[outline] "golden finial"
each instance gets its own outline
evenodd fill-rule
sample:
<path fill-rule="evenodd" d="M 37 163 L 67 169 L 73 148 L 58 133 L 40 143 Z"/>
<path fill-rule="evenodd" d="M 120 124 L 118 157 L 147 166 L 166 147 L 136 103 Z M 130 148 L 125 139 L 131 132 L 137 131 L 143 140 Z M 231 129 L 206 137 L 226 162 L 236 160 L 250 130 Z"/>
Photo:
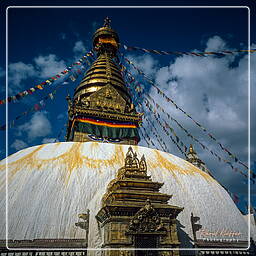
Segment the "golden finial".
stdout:
<path fill-rule="evenodd" d="M 147 171 L 147 166 L 144 154 L 142 155 L 144 156 L 142 156 L 140 161 L 139 164 L 140 171 L 145 172 Z"/>
<path fill-rule="evenodd" d="M 111 19 L 108 17 L 107 16 L 104 20 L 104 25 L 102 26 L 107 27 L 111 28 L 110 27 L 110 25 Z"/>
<path fill-rule="evenodd" d="M 189 151 L 189 153 L 195 153 L 194 149 L 192 144 L 190 144 Z"/>

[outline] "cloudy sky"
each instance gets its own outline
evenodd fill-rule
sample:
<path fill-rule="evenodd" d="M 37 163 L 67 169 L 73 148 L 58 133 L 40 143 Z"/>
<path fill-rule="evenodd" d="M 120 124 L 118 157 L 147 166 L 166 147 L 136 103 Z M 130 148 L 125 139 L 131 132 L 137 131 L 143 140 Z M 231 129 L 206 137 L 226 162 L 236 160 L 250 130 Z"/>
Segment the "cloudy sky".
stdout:
<path fill-rule="evenodd" d="M 94 31 L 101 26 L 105 17 L 109 16 L 112 20 L 112 26 L 119 34 L 122 44 L 160 50 L 173 51 L 213 51 L 246 49 L 248 45 L 248 8 L 95 8 L 11 8 L 8 12 L 8 92 L 10 96 L 36 85 L 63 70 L 69 64 L 80 58 L 87 51 L 91 50 L 91 38 Z M 224 57 L 162 56 L 133 51 L 127 52 L 121 47 L 120 51 L 140 68 L 170 97 L 183 109 L 212 133 L 219 141 L 242 161 L 247 163 L 248 155 L 248 54 L 235 54 Z M 48 100 L 45 107 L 40 111 L 29 114 L 16 121 L 13 128 L 8 129 L 8 155 L 24 148 L 44 143 L 50 143 L 56 140 L 64 141 L 67 118 L 67 104 L 65 98 L 68 93 L 72 96 L 75 88 L 81 79 L 61 86 L 53 100 Z M 230 191 L 237 194 L 240 198 L 239 207 L 244 211 L 247 194 L 246 178 L 235 172 L 226 164 L 221 163 L 208 152 L 204 150 L 173 123 L 166 118 L 160 111 L 162 122 L 168 121 L 182 141 L 188 145 L 192 143 L 199 156 L 206 164 L 216 179 Z M 210 139 L 189 119 L 162 98 L 151 85 L 144 80 L 131 68 L 130 70 L 153 99 L 176 119 L 192 134 L 211 149 L 225 159 L 229 159 L 228 155 L 222 152 L 219 146 Z M 56 82 L 44 90 L 37 91 L 17 103 L 10 103 L 8 111 L 9 122 L 32 107 L 53 90 L 61 82 Z M 256 161 L 255 134 L 256 127 L 255 116 L 255 94 L 256 72 L 251 71 L 251 164 L 256 172 Z M 150 117 L 156 128 L 159 136 L 164 139 L 170 153 L 181 156 L 177 148 L 154 119 L 154 116 L 145 109 L 145 116 Z M 5 54 L 2 46 L 0 64 L 0 97 L 5 99 Z M 153 135 L 154 128 L 145 120 L 143 125 L 158 149 L 162 150 L 161 146 Z M 1 125 L 5 124 L 5 105 L 0 105 Z M 256 54 L 251 54 L 251 70 L 255 70 L 256 64 Z M 1 160 L 5 157 L 5 144 L 1 142 L 0 155 Z M 251 35 L 251 47 L 256 49 L 256 37 Z M 1 131 L 1 141 L 5 142 L 5 132 Z M 253 189 L 252 198 L 255 206 L 256 197 Z M 140 145 L 147 146 L 142 136 Z M 250 20 L 255 23 L 255 11 Z M 239 164 L 233 164 L 238 168 L 245 171 Z M 243 5 L 237 1 L 232 5 Z M 139 101 L 144 102 L 144 94 Z M 5 34 L 2 26 L 1 35 Z"/>

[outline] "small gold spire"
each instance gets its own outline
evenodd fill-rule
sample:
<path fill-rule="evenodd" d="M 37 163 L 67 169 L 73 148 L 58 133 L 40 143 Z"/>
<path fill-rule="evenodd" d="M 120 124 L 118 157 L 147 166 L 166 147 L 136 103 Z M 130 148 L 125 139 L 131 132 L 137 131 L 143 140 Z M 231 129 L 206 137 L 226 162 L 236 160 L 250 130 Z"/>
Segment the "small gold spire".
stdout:
<path fill-rule="evenodd" d="M 104 20 L 104 25 L 102 26 L 106 27 L 109 27 L 110 28 L 111 19 L 108 17 L 107 16 Z"/>
<path fill-rule="evenodd" d="M 189 153 L 195 153 L 194 149 L 192 144 L 190 144 L 189 151 Z"/>

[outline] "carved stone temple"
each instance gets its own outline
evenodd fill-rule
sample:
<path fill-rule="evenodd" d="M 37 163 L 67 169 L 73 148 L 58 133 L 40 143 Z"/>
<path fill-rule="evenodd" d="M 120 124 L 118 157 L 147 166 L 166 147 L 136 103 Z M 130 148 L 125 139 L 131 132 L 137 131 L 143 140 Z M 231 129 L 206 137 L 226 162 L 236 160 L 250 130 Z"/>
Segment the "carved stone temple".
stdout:
<path fill-rule="evenodd" d="M 158 191 L 164 184 L 152 181 L 151 177 L 147 175 L 147 166 L 144 154 L 140 160 L 130 146 L 126 155 L 124 166 L 118 170 L 116 178 L 111 181 L 107 187 L 107 191 L 103 197 L 102 202 L 102 207 L 96 217 L 101 226 L 104 239 L 102 248 L 149 248 L 153 251 L 148 251 L 147 255 L 179 255 L 179 251 L 165 251 L 161 252 L 155 251 L 151 248 L 178 248 L 180 244 L 177 234 L 176 217 L 183 209 L 179 207 L 170 205 L 167 203 L 171 196 Z M 135 251 L 127 251 L 125 255 L 137 256 L 146 255 L 144 251 L 137 250 Z M 118 251 L 105 251 L 105 256 L 120 255 Z"/>

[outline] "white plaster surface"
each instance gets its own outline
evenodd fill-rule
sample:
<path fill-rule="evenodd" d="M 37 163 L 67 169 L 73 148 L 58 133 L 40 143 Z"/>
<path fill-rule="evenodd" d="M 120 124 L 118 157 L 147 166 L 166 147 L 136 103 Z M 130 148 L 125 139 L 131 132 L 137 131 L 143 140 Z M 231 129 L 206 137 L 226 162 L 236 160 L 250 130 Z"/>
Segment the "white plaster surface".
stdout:
<path fill-rule="evenodd" d="M 74 142 L 63 142 L 40 145 L 22 150 L 8 157 L 8 201 L 8 239 L 20 240 L 31 239 L 51 239 L 56 238 L 81 239 L 85 238 L 85 231 L 74 225 L 78 220 L 78 214 L 83 213 L 90 209 L 89 247 L 94 248 L 100 247 L 102 240 L 95 217 L 101 206 L 101 199 L 109 182 L 114 178 L 118 169 L 123 166 L 125 155 L 130 146 L 104 143 L 88 142 L 84 143 Z M 192 246 L 189 240 L 193 240 L 190 218 L 192 211 L 195 216 L 199 216 L 203 230 L 219 234 L 223 231 L 236 232 L 240 235 L 229 236 L 225 235 L 208 236 L 197 234 L 199 238 L 232 239 L 243 241 L 248 240 L 248 227 L 246 221 L 226 191 L 216 180 L 186 161 L 171 154 L 148 148 L 137 146 L 132 146 L 140 158 L 144 153 L 149 171 L 153 181 L 164 182 L 161 192 L 173 195 L 168 204 L 184 207 L 183 211 L 179 214 L 178 219 L 180 223 L 180 233 L 183 246 Z M 5 173 L 5 159 L 0 162 L 0 216 L 1 220 L 0 227 L 0 239 L 5 239 L 5 208 L 6 202 L 5 187 L 6 171 Z"/>

